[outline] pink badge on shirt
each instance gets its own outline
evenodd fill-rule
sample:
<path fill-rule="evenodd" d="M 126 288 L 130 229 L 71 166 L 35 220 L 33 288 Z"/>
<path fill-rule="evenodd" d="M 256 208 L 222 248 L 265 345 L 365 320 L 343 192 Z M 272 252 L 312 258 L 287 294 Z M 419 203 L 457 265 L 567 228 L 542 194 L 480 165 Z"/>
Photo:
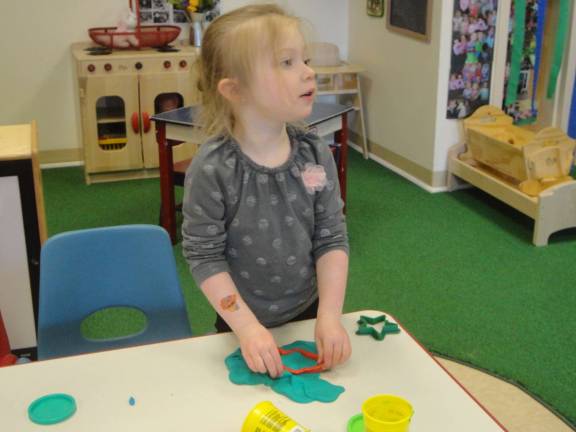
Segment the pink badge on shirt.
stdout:
<path fill-rule="evenodd" d="M 312 194 L 316 191 L 321 191 L 326 186 L 327 182 L 325 168 L 321 165 L 316 165 L 309 163 L 305 165 L 304 169 L 301 173 L 301 176 L 308 193 Z"/>

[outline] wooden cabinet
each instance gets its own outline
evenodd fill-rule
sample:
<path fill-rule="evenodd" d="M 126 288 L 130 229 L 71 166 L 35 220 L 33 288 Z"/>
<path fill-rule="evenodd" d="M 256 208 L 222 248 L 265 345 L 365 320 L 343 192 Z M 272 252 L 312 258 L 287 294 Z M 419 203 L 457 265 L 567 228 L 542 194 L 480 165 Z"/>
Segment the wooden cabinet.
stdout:
<path fill-rule="evenodd" d="M 95 77 L 84 81 L 84 87 L 81 87 L 81 102 L 84 146 L 85 168 L 87 177 L 93 174 L 104 172 L 140 169 L 144 167 L 142 157 L 141 134 L 139 130 L 135 130 L 130 126 L 131 113 L 135 113 L 139 116 L 138 80 L 133 76 L 117 76 L 111 79 L 106 77 Z"/>
<path fill-rule="evenodd" d="M 72 50 L 76 64 L 81 115 L 86 183 L 158 176 L 158 150 L 151 118 L 154 114 L 197 103 L 198 97 L 193 67 L 197 54 L 197 49 L 189 46 L 178 46 L 176 52 L 167 52 L 150 49 L 135 51 L 113 51 L 107 54 L 88 44 L 74 44 Z M 196 148 L 191 145 L 179 150 L 178 158 L 190 157 Z"/>
<path fill-rule="evenodd" d="M 41 176 L 37 154 L 35 123 L 22 125 L 0 126 L 0 308 L 6 328 L 11 348 L 19 353 L 33 353 L 36 346 L 36 326 L 38 310 L 39 266 L 41 244 L 46 238 L 46 229 Z"/>

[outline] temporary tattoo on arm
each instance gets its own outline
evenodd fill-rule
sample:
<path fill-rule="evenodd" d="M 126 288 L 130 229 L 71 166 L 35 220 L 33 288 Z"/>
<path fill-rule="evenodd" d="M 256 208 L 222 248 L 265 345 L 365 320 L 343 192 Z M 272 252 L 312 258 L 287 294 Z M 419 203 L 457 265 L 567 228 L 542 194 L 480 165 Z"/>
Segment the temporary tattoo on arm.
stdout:
<path fill-rule="evenodd" d="M 236 294 L 232 294 L 225 297 L 220 300 L 220 305 L 224 311 L 233 312 L 239 309 L 239 306 L 237 302 L 237 298 Z"/>

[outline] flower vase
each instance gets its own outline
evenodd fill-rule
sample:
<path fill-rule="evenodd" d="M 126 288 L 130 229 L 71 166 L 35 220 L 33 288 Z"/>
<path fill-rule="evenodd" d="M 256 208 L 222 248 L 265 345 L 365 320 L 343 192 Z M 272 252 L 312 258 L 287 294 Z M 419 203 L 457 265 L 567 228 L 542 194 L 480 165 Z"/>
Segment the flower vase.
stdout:
<path fill-rule="evenodd" d="M 199 47 L 201 46 L 202 42 L 203 33 L 206 21 L 205 13 L 192 13 L 191 16 L 192 24 L 191 22 L 190 37 L 190 43 L 192 46 Z"/>

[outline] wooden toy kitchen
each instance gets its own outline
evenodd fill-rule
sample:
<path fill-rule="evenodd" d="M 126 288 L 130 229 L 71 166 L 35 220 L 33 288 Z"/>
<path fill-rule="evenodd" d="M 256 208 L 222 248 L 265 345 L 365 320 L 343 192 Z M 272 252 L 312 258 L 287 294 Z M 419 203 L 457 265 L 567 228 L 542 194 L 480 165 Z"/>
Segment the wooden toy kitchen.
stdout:
<path fill-rule="evenodd" d="M 165 47 L 134 50 L 115 50 L 88 43 L 77 43 L 72 46 L 72 53 L 76 63 L 77 83 L 81 114 L 86 183 L 135 178 L 144 178 L 158 175 L 158 150 L 150 117 L 155 114 L 195 103 L 199 97 L 193 77 L 193 64 L 197 55 L 197 48 L 187 45 L 176 44 Z M 178 160 L 189 156 L 193 149 L 193 145 L 175 152 Z"/>
<path fill-rule="evenodd" d="M 198 44 L 191 45 L 182 40 L 176 40 L 180 33 L 180 27 L 167 24 L 141 25 L 140 1 L 129 0 L 129 8 L 116 27 L 98 27 L 87 30 L 93 43 L 76 43 L 72 45 L 72 54 L 76 64 L 77 92 L 80 106 L 86 183 L 138 178 L 157 177 L 159 164 L 157 143 L 150 119 L 153 115 L 197 103 L 199 98 L 194 75 L 194 64 L 199 52 Z M 186 143 L 173 150 L 176 161 L 191 157 L 195 151 L 195 144 Z"/>

